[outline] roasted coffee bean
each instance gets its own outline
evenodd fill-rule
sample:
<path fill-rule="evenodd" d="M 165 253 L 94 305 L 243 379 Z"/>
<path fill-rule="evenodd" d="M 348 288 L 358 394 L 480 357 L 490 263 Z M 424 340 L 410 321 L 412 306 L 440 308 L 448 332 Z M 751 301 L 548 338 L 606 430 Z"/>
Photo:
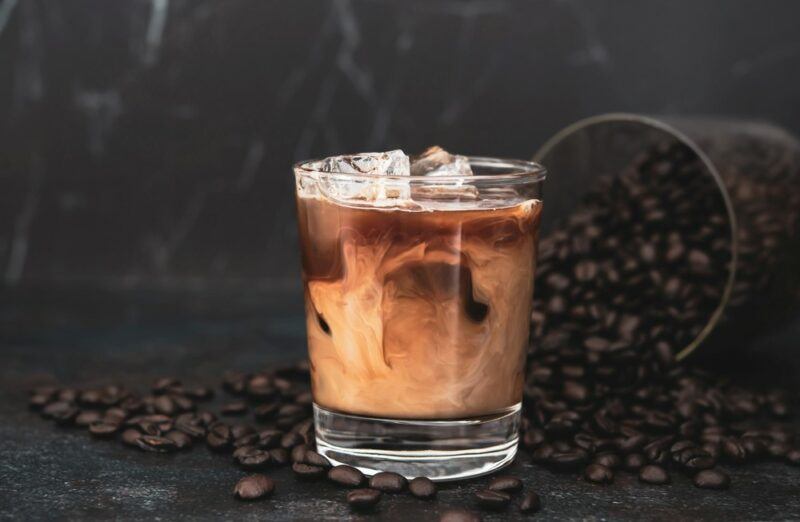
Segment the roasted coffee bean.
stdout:
<path fill-rule="evenodd" d="M 617 454 L 613 453 L 599 453 L 594 458 L 594 464 L 602 465 L 612 470 L 618 468 L 622 463 L 620 458 Z"/>
<path fill-rule="evenodd" d="M 160 394 L 166 393 L 171 389 L 180 386 L 181 382 L 177 378 L 171 377 L 162 377 L 153 381 L 152 389 L 153 393 Z"/>
<path fill-rule="evenodd" d="M 519 507 L 520 511 L 524 513 L 533 513 L 538 512 L 541 508 L 541 501 L 539 495 L 535 492 L 529 489 L 525 494 L 520 502 Z"/>
<path fill-rule="evenodd" d="M 747 451 L 741 443 L 736 439 L 732 437 L 729 437 L 722 441 L 722 454 L 725 458 L 725 460 L 738 464 L 747 461 Z"/>
<path fill-rule="evenodd" d="M 538 429 L 529 429 L 524 433 L 522 441 L 523 445 L 528 448 L 532 449 L 537 447 L 542 444 L 545 440 L 545 436 L 543 431 Z"/>
<path fill-rule="evenodd" d="M 240 458 L 260 450 L 253 446 L 242 446 L 235 449 L 232 454 L 233 459 L 236 461 Z"/>
<path fill-rule="evenodd" d="M 318 466 L 313 466 L 299 462 L 295 462 L 292 466 L 292 469 L 295 475 L 299 480 L 308 481 L 317 480 L 323 477 L 326 473 L 326 469 Z"/>
<path fill-rule="evenodd" d="M 247 379 L 247 375 L 236 371 L 228 371 L 223 377 L 223 388 L 230 393 L 237 395 L 242 395 L 245 391 Z"/>
<path fill-rule="evenodd" d="M 474 497 L 477 503 L 481 508 L 491 510 L 501 510 L 506 508 L 510 502 L 511 498 L 509 494 L 502 491 L 497 491 L 489 489 L 481 489 L 474 492 Z"/>
<path fill-rule="evenodd" d="M 500 491 L 508 493 L 515 493 L 521 491 L 523 487 L 523 481 L 517 477 L 510 475 L 501 475 L 493 478 L 488 485 L 488 489 L 495 491 Z"/>
<path fill-rule="evenodd" d="M 192 443 L 191 437 L 181 431 L 173 430 L 168 432 L 163 436 L 173 441 L 178 449 L 185 449 L 191 447 Z"/>
<path fill-rule="evenodd" d="M 97 421 L 90 424 L 88 429 L 91 434 L 96 437 L 101 438 L 108 438 L 113 436 L 119 429 L 119 424 L 109 423 L 102 421 Z"/>
<path fill-rule="evenodd" d="M 345 465 L 337 465 L 328 470 L 328 479 L 342 486 L 349 487 L 359 487 L 363 485 L 366 480 L 362 472 L 355 468 Z"/>
<path fill-rule="evenodd" d="M 460 508 L 451 508 L 444 511 L 440 517 L 438 522 L 481 522 L 481 517 L 475 512 Z"/>
<path fill-rule="evenodd" d="M 250 435 L 257 435 L 256 431 L 250 425 L 244 424 L 235 424 L 230 427 L 230 431 L 232 438 L 237 440 Z"/>
<path fill-rule="evenodd" d="M 791 449 L 787 443 L 781 442 L 773 442 L 766 445 L 766 454 L 774 458 L 783 458 Z"/>
<path fill-rule="evenodd" d="M 196 407 L 193 401 L 187 397 L 182 395 L 170 395 L 170 399 L 171 398 L 175 407 L 176 411 L 182 412 L 195 411 Z"/>
<path fill-rule="evenodd" d="M 206 436 L 206 442 L 209 448 L 215 451 L 224 451 L 229 449 L 232 445 L 233 441 L 229 426 L 222 423 L 218 423 L 211 426 Z"/>
<path fill-rule="evenodd" d="M 246 402 L 242 401 L 235 401 L 224 404 L 220 410 L 220 414 L 227 416 L 235 416 L 244 415 L 248 410 L 248 406 Z"/>
<path fill-rule="evenodd" d="M 651 464 L 642 467 L 639 471 L 639 478 L 640 482 L 651 484 L 666 484 L 670 482 L 670 478 L 665 469 L 660 466 Z"/>
<path fill-rule="evenodd" d="M 795 449 L 786 453 L 785 458 L 786 462 L 792 465 L 796 466 L 800 466 L 800 450 Z"/>
<path fill-rule="evenodd" d="M 165 453 L 174 451 L 178 449 L 174 441 L 166 437 L 150 435 L 143 435 L 136 441 L 139 448 L 146 451 L 153 452 Z"/>
<path fill-rule="evenodd" d="M 295 432 L 291 432 L 285 434 L 281 439 L 280 446 L 284 448 L 289 449 L 300 444 L 304 443 L 302 436 Z"/>
<path fill-rule="evenodd" d="M 214 396 L 214 392 L 212 388 L 203 387 L 197 386 L 199 387 L 184 388 L 184 395 L 196 401 L 204 401 L 211 400 Z"/>
<path fill-rule="evenodd" d="M 633 472 L 637 472 L 641 468 L 647 464 L 645 456 L 640 453 L 632 453 L 625 456 L 623 466 L 625 470 Z"/>
<path fill-rule="evenodd" d="M 35 394 L 30 397 L 29 401 L 29 405 L 31 409 L 37 410 L 41 409 L 47 405 L 52 401 L 52 395 L 40 394 Z"/>
<path fill-rule="evenodd" d="M 293 447 L 290 453 L 292 463 L 293 462 L 305 462 L 306 453 L 309 451 L 308 447 L 304 444 L 300 444 Z"/>
<path fill-rule="evenodd" d="M 585 463 L 588 457 L 587 453 L 583 450 L 578 449 L 570 451 L 555 452 L 548 458 L 547 462 L 553 467 L 562 470 L 569 470 L 578 468 Z"/>
<path fill-rule="evenodd" d="M 258 443 L 260 447 L 267 449 L 271 449 L 279 446 L 282 438 L 284 434 L 281 431 L 273 429 L 268 429 L 258 432 L 259 442 Z"/>
<path fill-rule="evenodd" d="M 290 463 L 291 461 L 289 454 L 287 450 L 283 448 L 275 448 L 268 450 L 272 461 L 277 465 L 285 465 Z"/>
<path fill-rule="evenodd" d="M 121 439 L 124 444 L 131 446 L 138 446 L 139 439 L 143 436 L 141 432 L 133 428 L 129 428 L 124 430 L 121 436 Z"/>
<path fill-rule="evenodd" d="M 360 489 L 356 489 L 347 493 L 347 501 L 351 508 L 358 510 L 365 510 L 373 508 L 380 500 L 381 496 L 381 492 L 377 490 L 369 488 L 364 488 Z"/>
<path fill-rule="evenodd" d="M 725 473 L 715 469 L 706 469 L 696 474 L 693 480 L 694 485 L 699 488 L 710 489 L 727 489 L 730 485 L 730 477 Z"/>
<path fill-rule="evenodd" d="M 596 464 L 591 464 L 585 468 L 583 477 L 589 482 L 607 484 L 613 482 L 614 475 L 612 470 L 604 465 L 594 463 Z"/>
<path fill-rule="evenodd" d="M 168 415 L 173 415 L 177 412 L 177 408 L 172 398 L 166 395 L 160 395 L 154 399 L 153 404 L 156 412 L 161 414 Z"/>
<path fill-rule="evenodd" d="M 308 464 L 317 466 L 325 468 L 330 468 L 331 464 L 328 459 L 316 452 L 312 450 L 307 450 L 304 455 L 304 462 Z"/>
<path fill-rule="evenodd" d="M 406 489 L 408 485 L 407 479 L 398 473 L 390 472 L 378 472 L 369 479 L 369 487 L 387 493 L 399 493 Z"/>
<path fill-rule="evenodd" d="M 409 490 L 414 497 L 425 499 L 429 499 L 434 498 L 437 494 L 437 488 L 434 482 L 426 477 L 416 477 L 409 482 Z"/>
<path fill-rule="evenodd" d="M 274 417 L 277 413 L 281 405 L 277 402 L 269 402 L 256 406 L 253 411 L 254 415 L 257 420 L 264 421 L 268 420 Z"/>
<path fill-rule="evenodd" d="M 61 400 L 46 405 L 42 410 L 42 415 L 46 418 L 52 419 L 61 424 L 67 424 L 72 422 L 79 412 L 72 402 Z"/>
<path fill-rule="evenodd" d="M 274 492 L 275 486 L 275 482 L 271 479 L 261 474 L 253 474 L 240 479 L 234 487 L 234 496 L 243 500 L 253 500 L 269 496 Z"/>
<path fill-rule="evenodd" d="M 266 451 L 254 448 L 239 455 L 236 459 L 237 463 L 243 468 L 247 470 L 258 470 L 267 467 L 271 462 L 270 454 Z"/>
<path fill-rule="evenodd" d="M 76 416 L 74 421 L 75 425 L 83 427 L 87 427 L 93 423 L 100 421 L 103 418 L 100 412 L 93 410 L 83 410 Z"/>

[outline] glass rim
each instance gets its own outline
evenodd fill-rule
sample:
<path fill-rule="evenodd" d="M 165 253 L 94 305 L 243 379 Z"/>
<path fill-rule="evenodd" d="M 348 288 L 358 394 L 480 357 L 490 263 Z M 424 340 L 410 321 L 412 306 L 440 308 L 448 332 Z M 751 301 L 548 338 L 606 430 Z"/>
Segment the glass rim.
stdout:
<path fill-rule="evenodd" d="M 346 180 L 380 180 L 431 183 L 438 184 L 450 182 L 459 184 L 468 181 L 519 183 L 541 182 L 546 179 L 547 169 L 542 165 L 534 161 L 514 159 L 477 156 L 467 156 L 470 166 L 489 168 L 509 171 L 490 174 L 456 175 L 441 176 L 435 175 L 411 175 L 407 176 L 336 172 L 324 172 L 313 166 L 325 158 L 304 160 L 294 163 L 293 168 L 296 175 L 300 174 L 315 175 Z"/>

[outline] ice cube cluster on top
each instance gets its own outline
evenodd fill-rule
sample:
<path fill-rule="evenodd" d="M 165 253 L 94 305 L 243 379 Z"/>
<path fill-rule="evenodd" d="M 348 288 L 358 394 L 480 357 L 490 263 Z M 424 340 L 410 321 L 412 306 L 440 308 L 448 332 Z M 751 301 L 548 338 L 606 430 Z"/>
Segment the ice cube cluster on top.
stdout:
<path fill-rule="evenodd" d="M 351 178 L 344 176 L 320 177 L 318 186 L 308 187 L 299 182 L 300 195 L 317 195 L 317 188 L 323 197 L 347 204 L 366 204 L 378 207 L 401 207 L 410 208 L 419 206 L 419 202 L 415 200 L 415 195 L 424 200 L 442 198 L 477 199 L 477 190 L 471 186 L 463 186 L 460 182 L 444 181 L 440 184 L 422 184 L 412 187 L 409 179 L 402 179 L 411 176 L 445 177 L 450 176 L 471 176 L 472 172 L 468 157 L 451 154 L 436 145 L 427 149 L 418 156 L 411 158 L 399 149 L 386 152 L 364 153 L 328 157 L 315 163 L 311 167 L 323 173 L 357 175 Z"/>

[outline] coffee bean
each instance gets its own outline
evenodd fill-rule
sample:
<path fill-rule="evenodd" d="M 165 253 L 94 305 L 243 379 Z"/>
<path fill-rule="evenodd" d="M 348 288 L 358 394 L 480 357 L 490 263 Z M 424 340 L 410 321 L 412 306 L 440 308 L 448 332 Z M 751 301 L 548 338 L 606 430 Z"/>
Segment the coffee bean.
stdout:
<path fill-rule="evenodd" d="M 40 394 L 35 394 L 30 397 L 29 401 L 29 405 L 31 409 L 38 410 L 44 407 L 52 401 L 52 395 Z"/>
<path fill-rule="evenodd" d="M 170 439 L 162 436 L 147 435 L 143 435 L 137 440 L 137 444 L 140 449 L 150 452 L 166 453 L 174 451 L 178 449 L 176 443 Z"/>
<path fill-rule="evenodd" d="M 103 418 L 100 412 L 93 410 L 83 410 L 76 416 L 74 421 L 75 425 L 83 427 L 87 427 L 93 423 L 100 421 Z"/>
<path fill-rule="evenodd" d="M 529 489 L 525 494 L 520 502 L 519 507 L 520 511 L 524 513 L 533 513 L 538 512 L 541 508 L 541 501 L 539 495 L 535 492 Z"/>
<path fill-rule="evenodd" d="M 501 475 L 493 478 L 488 485 L 488 489 L 494 491 L 500 491 L 510 493 L 515 493 L 521 491 L 523 487 L 523 481 L 517 477 L 509 475 Z"/>
<path fill-rule="evenodd" d="M 234 496 L 243 500 L 253 500 L 269 496 L 274 492 L 275 486 L 275 482 L 271 479 L 261 474 L 253 474 L 240 479 L 234 487 Z"/>
<path fill-rule="evenodd" d="M 235 416 L 244 415 L 248 410 L 248 406 L 246 402 L 242 401 L 233 401 L 235 402 L 230 402 L 223 405 L 220 411 L 222 415 L 229 416 Z"/>
<path fill-rule="evenodd" d="M 647 464 L 645 456 L 640 453 L 632 453 L 625 456 L 623 465 L 624 469 L 628 471 L 635 472 Z"/>
<path fill-rule="evenodd" d="M 309 450 L 305 444 L 300 444 L 293 447 L 290 453 L 292 463 L 293 462 L 299 462 L 303 463 L 306 462 L 306 454 Z"/>
<path fill-rule="evenodd" d="M 192 446 L 192 439 L 186 434 L 180 431 L 176 430 L 168 431 L 164 436 L 174 442 L 176 446 L 179 450 L 188 448 Z"/>
<path fill-rule="evenodd" d="M 670 477 L 664 468 L 656 465 L 646 465 L 639 470 L 639 478 L 640 482 L 651 484 L 656 484 L 660 485 L 670 483 Z"/>
<path fill-rule="evenodd" d="M 796 466 L 800 466 L 800 450 L 795 449 L 786 453 L 785 458 L 786 462 L 792 465 Z"/>
<path fill-rule="evenodd" d="M 585 463 L 588 457 L 587 453 L 583 450 L 578 449 L 570 451 L 554 452 L 548 459 L 548 463 L 552 466 L 558 469 L 565 470 L 576 469 Z"/>
<path fill-rule="evenodd" d="M 70 424 L 79 412 L 72 402 L 63 400 L 60 400 L 46 405 L 42 410 L 42 415 L 46 418 L 54 420 L 60 424 Z"/>
<path fill-rule="evenodd" d="M 408 483 L 407 479 L 401 475 L 393 472 L 378 472 L 369 479 L 369 487 L 387 493 L 400 493 L 407 487 Z"/>
<path fill-rule="evenodd" d="M 304 462 L 308 464 L 317 466 L 325 468 L 330 468 L 331 464 L 327 458 L 312 450 L 305 451 Z"/>
<path fill-rule="evenodd" d="M 440 517 L 438 522 L 481 522 L 481 517 L 476 513 L 465 509 L 457 508 L 451 508 L 444 511 Z"/>
<path fill-rule="evenodd" d="M 184 394 L 188 397 L 196 401 L 206 401 L 211 400 L 214 396 L 214 392 L 211 388 L 203 387 L 194 387 L 190 388 L 184 388 Z"/>
<path fill-rule="evenodd" d="M 613 453 L 601 453 L 596 455 L 594 459 L 594 463 L 597 464 L 602 465 L 612 470 L 618 468 L 622 463 L 620 458 L 617 454 Z"/>
<path fill-rule="evenodd" d="M 109 423 L 102 421 L 96 421 L 91 424 L 88 429 L 91 434 L 96 437 L 101 438 L 108 438 L 113 436 L 117 432 L 119 428 L 119 424 Z"/>
<path fill-rule="evenodd" d="M 426 477 L 416 477 L 409 482 L 409 490 L 414 497 L 425 499 L 433 499 L 437 494 L 437 488 L 434 482 Z"/>
<path fill-rule="evenodd" d="M 177 378 L 171 377 L 161 377 L 154 380 L 151 388 L 154 393 L 158 394 L 162 394 L 168 392 L 172 388 L 180 386 L 181 382 Z"/>
<path fill-rule="evenodd" d="M 342 486 L 349 487 L 359 487 L 365 483 L 365 476 L 358 469 L 345 465 L 338 465 L 331 468 L 328 472 L 328 479 Z"/>
<path fill-rule="evenodd" d="M 282 447 L 288 449 L 298 445 L 304 443 L 304 439 L 297 433 L 293 433 L 291 432 L 284 435 L 281 440 L 280 445 Z"/>
<path fill-rule="evenodd" d="M 730 485 L 730 479 L 728 475 L 721 471 L 714 469 L 706 469 L 696 474 L 693 480 L 694 485 L 699 488 L 710 489 L 727 489 Z"/>
<path fill-rule="evenodd" d="M 475 492 L 474 496 L 477 503 L 481 508 L 491 510 L 501 510 L 507 507 L 511 499 L 511 495 L 502 491 L 497 491 L 489 489 L 480 489 Z"/>
<path fill-rule="evenodd" d="M 600 464 L 591 464 L 584 469 L 584 478 L 590 482 L 606 484 L 613 482 L 614 475 L 612 470 L 605 466 Z"/>
<path fill-rule="evenodd" d="M 347 501 L 351 508 L 358 510 L 364 510 L 373 508 L 380 500 L 381 496 L 381 492 L 377 490 L 369 488 L 364 488 L 360 489 L 356 489 L 347 493 Z"/>
<path fill-rule="evenodd" d="M 121 439 L 124 444 L 131 446 L 138 446 L 138 440 L 142 437 L 142 433 L 135 429 L 129 428 L 124 430 L 121 436 Z"/>
<path fill-rule="evenodd" d="M 251 450 L 242 453 L 236 459 L 237 463 L 243 468 L 247 470 L 258 470 L 267 467 L 271 462 L 270 454 L 266 451 L 254 448 L 249 449 Z"/>
<path fill-rule="evenodd" d="M 264 421 L 268 420 L 274 417 L 277 413 L 281 405 L 277 402 L 270 402 L 257 406 L 253 411 L 254 415 L 257 420 Z"/>
<path fill-rule="evenodd" d="M 308 481 L 317 480 L 323 477 L 326 472 L 325 468 L 310 465 L 298 462 L 296 462 L 292 465 L 292 469 L 296 476 L 299 480 Z"/>
<path fill-rule="evenodd" d="M 287 450 L 283 448 L 275 448 L 268 450 L 272 461 L 277 465 L 285 465 L 290 463 L 291 461 L 289 454 Z"/>

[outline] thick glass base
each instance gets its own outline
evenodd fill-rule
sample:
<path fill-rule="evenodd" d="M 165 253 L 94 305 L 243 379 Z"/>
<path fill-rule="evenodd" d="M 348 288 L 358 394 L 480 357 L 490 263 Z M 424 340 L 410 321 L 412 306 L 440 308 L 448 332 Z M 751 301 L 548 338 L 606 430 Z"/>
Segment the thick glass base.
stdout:
<path fill-rule="evenodd" d="M 335 413 L 314 404 L 317 451 L 333 463 L 350 465 L 369 475 L 382 471 L 394 471 L 408 478 L 425 476 L 438 481 L 463 479 L 487 474 L 509 464 L 516 454 L 519 434 L 521 403 L 499 413 L 476 418 L 453 420 L 418 420 L 377 418 Z"/>

